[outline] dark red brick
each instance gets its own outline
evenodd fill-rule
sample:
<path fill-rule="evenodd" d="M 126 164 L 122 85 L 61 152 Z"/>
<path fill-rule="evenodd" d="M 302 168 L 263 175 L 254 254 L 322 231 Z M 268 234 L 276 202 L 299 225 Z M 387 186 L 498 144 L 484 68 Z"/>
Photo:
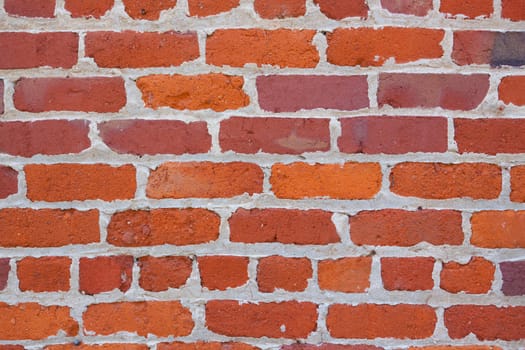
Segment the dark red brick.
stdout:
<path fill-rule="evenodd" d="M 447 119 L 439 117 L 399 117 L 367 117 L 349 118 L 341 119 L 342 134 L 338 140 L 338 144 L 340 151 L 345 153 L 388 154 L 399 154 L 413 152 L 445 152 L 447 149 Z"/>
<path fill-rule="evenodd" d="M 114 0 L 65 0 L 65 9 L 70 12 L 73 18 L 84 17 L 88 18 L 91 17 L 95 18 L 99 18 L 105 15 L 114 5 Z"/>
<path fill-rule="evenodd" d="M 460 153 L 477 153 L 490 154 L 494 155 L 500 153 L 525 153 L 525 138 L 522 137 L 525 133 L 525 119 L 508 119 L 502 118 L 498 119 L 492 118 L 488 119 L 454 119 L 455 133 L 455 139 Z"/>
<path fill-rule="evenodd" d="M 132 279 L 132 269 L 134 261 L 133 256 L 101 256 L 93 258 L 81 258 L 79 262 L 79 287 L 81 292 L 91 295 L 104 292 L 108 292 L 117 289 L 125 293 L 130 288 Z"/>
<path fill-rule="evenodd" d="M 0 261 L 0 291 L 1 291 L 6 288 L 8 280 L 8 276 L 10 271 L 10 259 L 8 258 L 1 258 Z"/>
<path fill-rule="evenodd" d="M 520 261 L 509 261 L 500 263 L 500 269 L 502 273 L 503 284 L 502 289 L 503 293 L 508 296 L 518 296 L 525 295 L 525 259 Z"/>
<path fill-rule="evenodd" d="M 3 114 L 4 112 L 4 81 L 0 79 L 0 114 Z"/>
<path fill-rule="evenodd" d="M 18 172 L 10 167 L 0 165 L 0 199 L 6 198 L 9 196 L 18 192 Z M 0 138 L 0 143 L 2 140 Z"/>
<path fill-rule="evenodd" d="M 26 17 L 33 17 L 50 18 L 55 17 L 54 13 L 56 4 L 55 5 L 56 0 L 4 0 L 4 8 L 6 12 L 10 15 Z M 2 52 L 3 55 L 3 49 Z"/>
<path fill-rule="evenodd" d="M 381 276 L 384 288 L 388 290 L 414 291 L 421 290 L 431 290 L 434 285 L 432 275 L 435 259 L 430 257 L 414 257 L 408 258 L 386 257 L 381 259 Z"/>
<path fill-rule="evenodd" d="M 303 109 L 313 109 L 320 108 L 344 110 L 355 110 L 365 108 L 369 106 L 368 92 L 368 85 L 366 76 L 332 76 L 290 75 L 272 75 L 268 76 L 259 76 L 256 82 L 259 100 L 259 104 L 263 110 L 274 112 L 294 112 Z"/>

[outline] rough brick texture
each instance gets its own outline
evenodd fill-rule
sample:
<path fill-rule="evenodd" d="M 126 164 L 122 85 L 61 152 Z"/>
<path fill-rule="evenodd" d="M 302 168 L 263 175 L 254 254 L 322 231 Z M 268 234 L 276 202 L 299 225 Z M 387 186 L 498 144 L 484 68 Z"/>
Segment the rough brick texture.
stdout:
<path fill-rule="evenodd" d="M 386 290 L 416 291 L 419 290 L 429 290 L 433 288 L 434 284 L 432 276 L 435 261 L 433 258 L 425 257 L 419 257 L 415 258 L 381 258 L 381 274 L 383 285 Z"/>
<path fill-rule="evenodd" d="M 318 281 L 320 289 L 350 293 L 356 293 L 365 292 L 370 285 L 371 258 L 367 257 L 361 257 L 357 258 L 344 258 L 336 260 L 328 260 L 320 261 L 318 265 Z"/>
<path fill-rule="evenodd" d="M 455 262 L 450 262 L 443 264 L 440 279 L 441 282 L 440 287 L 448 292 L 455 293 L 462 292 L 476 294 L 481 294 L 489 292 L 494 278 L 495 266 L 489 261 L 481 257 L 472 257 L 468 263 L 462 264 Z"/>
<path fill-rule="evenodd" d="M 70 271 L 71 259 L 67 257 L 45 257 L 39 258 L 27 257 L 17 262 L 17 275 L 19 282 L 19 287 L 21 291 L 45 292 L 64 291 L 68 291 L 70 287 Z"/>
<path fill-rule="evenodd" d="M 86 258 L 82 258 L 79 262 L 79 288 L 82 293 L 91 295 L 104 292 L 108 292 L 117 289 L 125 293 L 130 287 L 132 280 L 133 256 L 102 256 L 104 257 Z"/>

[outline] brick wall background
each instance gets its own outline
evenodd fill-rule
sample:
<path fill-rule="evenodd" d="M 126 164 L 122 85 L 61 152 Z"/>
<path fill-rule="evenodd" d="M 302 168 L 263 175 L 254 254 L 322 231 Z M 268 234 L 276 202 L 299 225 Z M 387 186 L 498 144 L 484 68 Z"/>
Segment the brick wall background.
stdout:
<path fill-rule="evenodd" d="M 363 350 L 398 349 L 455 350 L 524 349 L 525 328 L 525 0 L 0 0 L 0 349 L 93 350 L 254 350 Z"/>

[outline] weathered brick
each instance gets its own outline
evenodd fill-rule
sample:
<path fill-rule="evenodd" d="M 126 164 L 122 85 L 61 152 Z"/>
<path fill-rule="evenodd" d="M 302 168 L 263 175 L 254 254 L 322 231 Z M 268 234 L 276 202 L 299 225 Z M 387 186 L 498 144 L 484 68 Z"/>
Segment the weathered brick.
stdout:
<path fill-rule="evenodd" d="M 519 340 L 523 339 L 525 332 L 525 307 L 521 306 L 515 307 L 498 307 L 491 305 L 486 306 L 474 305 L 456 305 L 445 309 L 444 320 L 449 336 L 453 339 L 458 339 L 463 338 L 472 333 L 480 340 Z"/>
<path fill-rule="evenodd" d="M 294 17 L 300 17 L 305 15 L 306 11 L 306 5 L 305 0 L 255 0 L 254 5 L 255 10 L 260 17 L 266 19 L 280 19 Z"/>
<path fill-rule="evenodd" d="M 44 348 L 44 350 L 149 350 L 148 346 L 144 344 L 137 344 L 125 343 L 121 344 L 117 343 L 107 344 L 79 344 L 73 343 L 71 344 L 49 345 Z"/>
<path fill-rule="evenodd" d="M 328 151 L 330 147 L 330 140 L 329 119 L 324 119 L 310 118 L 306 119 L 292 118 L 276 118 L 232 117 L 221 122 L 220 127 L 219 139 L 222 150 L 227 151 L 231 150 L 240 153 L 254 154 L 260 151 L 265 153 L 288 154 L 299 154 L 307 152 Z"/>
<path fill-rule="evenodd" d="M 502 12 L 501 14 L 503 18 L 509 19 L 512 21 L 521 21 L 525 20 L 525 3 L 521 0 L 502 0 Z"/>
<path fill-rule="evenodd" d="M 375 163 L 356 163 L 350 162 L 342 164 L 313 164 L 299 163 L 285 164 L 278 163 L 272 166 L 272 174 L 270 180 L 272 186 L 272 190 L 276 197 L 281 198 L 300 199 L 304 198 L 325 197 L 335 199 L 369 199 L 374 197 L 380 190 L 382 176 L 379 164 Z"/>
<path fill-rule="evenodd" d="M 396 290 L 405 291 L 430 290 L 434 287 L 434 282 L 432 276 L 435 261 L 434 258 L 428 257 L 416 257 L 412 258 L 392 257 L 381 258 L 381 276 L 384 288 L 392 291 Z"/>
<path fill-rule="evenodd" d="M 432 10 L 433 6 L 432 0 L 381 0 L 381 6 L 385 9 L 392 13 L 406 14 L 410 15 L 421 16 L 427 16 L 428 12 Z"/>
<path fill-rule="evenodd" d="M 178 245 L 186 245 L 206 243 L 217 239 L 219 235 L 220 218 L 216 213 L 203 209 L 167 209 L 155 209 L 148 211 L 144 210 L 138 211 L 133 210 L 114 213 L 108 226 L 108 234 L 107 239 L 108 243 L 118 246 L 131 247 L 150 246 L 167 244 Z"/>
<path fill-rule="evenodd" d="M 514 211 L 508 210 L 506 211 L 484 211 L 473 213 L 471 219 L 472 232 L 471 243 L 475 246 L 486 248 L 525 248 L 525 232 L 522 227 L 525 227 L 525 211 Z"/>
<path fill-rule="evenodd" d="M 370 277 L 372 260 L 371 257 L 350 257 L 333 260 L 323 260 L 318 263 L 318 282 L 320 290 L 326 290 L 349 293 L 365 293 L 370 286 Z"/>
<path fill-rule="evenodd" d="M 454 119 L 455 135 L 455 139 L 460 153 L 481 153 L 485 154 L 512 153 L 525 153 L 525 141 L 522 136 L 525 132 L 525 119 L 486 118 L 488 119 Z"/>
<path fill-rule="evenodd" d="M 17 69 L 32 68 L 48 66 L 54 68 L 71 68 L 77 63 L 78 57 L 78 39 L 78 33 L 62 32 L 26 33 L 24 32 L 2 32 L 0 35 L 0 50 L 2 53 L 0 56 L 0 69 Z M 13 0 L 17 2 L 21 0 Z"/>
<path fill-rule="evenodd" d="M 171 9 L 175 7 L 177 3 L 177 0 L 121 0 L 124 4 L 126 13 L 133 19 L 158 20 L 160 16 L 163 11 Z"/>
<path fill-rule="evenodd" d="M 307 288 L 309 279 L 312 278 L 312 268 L 310 260 L 306 258 L 291 258 L 274 255 L 260 259 L 257 266 L 257 282 L 260 292 L 271 293 L 277 289 L 281 289 L 286 291 L 297 292 L 303 291 Z"/>
<path fill-rule="evenodd" d="M 516 202 L 525 202 L 525 166 L 516 166 L 511 168 L 510 175 L 511 173 L 511 190 L 510 197 L 511 201 Z"/>
<path fill-rule="evenodd" d="M 133 120 L 116 120 L 100 123 L 98 126 L 100 132 L 100 136 L 106 145 L 114 151 L 118 153 L 128 153 L 137 155 L 172 154 L 187 154 L 206 153 L 210 150 L 211 144 L 211 136 L 209 135 L 206 122 L 196 122 L 186 123 L 182 121 L 168 120 Z"/>
<path fill-rule="evenodd" d="M 99 242 L 100 238 L 99 225 L 99 214 L 97 210 L 80 211 L 74 210 L 46 209 L 35 210 L 31 209 L 10 208 L 0 210 L 0 242 L 0 246 L 5 247 L 56 247 L 74 244 L 86 244 Z"/>
<path fill-rule="evenodd" d="M 219 1 L 213 0 L 188 0 L 189 12 L 190 16 L 203 17 L 211 16 L 220 14 L 226 12 L 228 12 L 239 6 L 241 0 L 223 0 Z"/>
<path fill-rule="evenodd" d="M 247 257 L 231 256 L 204 256 L 197 259 L 201 280 L 202 287 L 212 290 L 225 290 L 229 288 L 234 288 L 242 286 L 248 282 L 248 264 L 249 260 Z"/>
<path fill-rule="evenodd" d="M 88 18 L 92 17 L 97 19 L 105 15 L 109 11 L 111 10 L 114 5 L 115 0 L 65 0 L 65 9 L 70 12 L 73 18 L 84 17 Z"/>
<path fill-rule="evenodd" d="M 348 0 L 344 1 L 336 0 L 314 0 L 314 3 L 319 6 L 322 13 L 329 18 L 337 20 L 343 19 L 349 17 L 357 17 L 366 18 L 368 15 L 368 8 L 367 4 L 365 0 Z"/>
<path fill-rule="evenodd" d="M 500 263 L 500 269 L 502 274 L 502 278 L 503 282 L 502 289 L 503 294 L 509 296 L 518 296 L 525 295 L 525 279 L 522 277 L 525 276 L 525 259 L 520 261 L 508 261 Z"/>
<path fill-rule="evenodd" d="M 49 165 L 37 164 L 31 164 L 24 167 L 27 185 L 27 198 L 33 201 L 51 201 L 49 202 L 80 200 L 94 200 L 98 199 L 108 201 L 130 199 L 134 197 L 136 189 L 136 181 L 135 168 L 131 165 L 126 165 L 115 167 L 105 164 L 53 164 Z"/>
<path fill-rule="evenodd" d="M 472 257 L 468 263 L 464 264 L 453 262 L 444 263 L 442 269 L 440 276 L 440 288 L 452 293 L 456 293 L 463 292 L 471 294 L 481 294 L 489 292 L 494 278 L 495 267 L 493 263 L 481 257 Z"/>
<path fill-rule="evenodd" d="M 299 338 L 307 338 L 309 334 L 315 330 L 317 325 L 317 305 L 307 302 L 300 302 L 294 301 L 275 303 L 239 303 L 238 301 L 222 300 L 213 300 L 206 303 L 206 327 L 213 332 L 223 335 L 234 337 L 240 336 L 249 337 L 288 338 L 294 339 Z"/>
<path fill-rule="evenodd" d="M 378 338 L 421 339 L 432 336 L 437 320 L 435 312 L 430 306 L 424 305 L 412 305 L 402 304 L 392 305 L 362 304 L 354 306 L 350 305 L 335 304 L 329 307 L 326 323 L 331 336 L 337 338 L 362 338 L 371 339 Z"/>
<path fill-rule="evenodd" d="M 343 66 L 381 66 L 388 60 L 393 59 L 395 63 L 404 63 L 416 61 L 422 59 L 437 59 L 443 55 L 443 49 L 440 44 L 444 37 L 444 30 L 417 28 L 387 27 L 378 29 L 370 28 L 338 28 L 327 35 L 328 46 L 327 51 L 327 61 L 333 64 Z M 402 42 L 409 42 L 414 44 L 406 46 L 398 44 Z"/>
<path fill-rule="evenodd" d="M 0 258 L 0 291 L 1 291 L 7 287 L 8 280 L 10 269 L 10 259 L 8 258 Z"/>
<path fill-rule="evenodd" d="M 172 31 L 168 32 L 137 32 L 128 30 L 120 32 L 88 32 L 85 38 L 85 53 L 87 57 L 92 57 L 99 67 L 132 68 L 179 66 L 185 62 L 191 61 L 199 57 L 199 49 L 196 33 L 180 33 Z"/>
<path fill-rule="evenodd" d="M 237 109 L 249 105 L 249 97 L 243 90 L 244 78 L 239 76 L 231 76 L 212 73 L 192 76 L 178 75 L 153 75 L 142 77 L 137 80 L 137 86 L 141 91 L 145 105 L 150 108 L 157 109 L 160 107 L 168 107 L 180 110 L 194 110 L 211 109 L 215 111 L 220 112 L 231 109 Z"/>
<path fill-rule="evenodd" d="M 441 0 L 440 7 L 440 12 L 448 15 L 453 17 L 460 16 L 464 16 L 469 19 L 480 17 L 490 17 L 493 13 L 494 9 L 492 0 Z"/>
<path fill-rule="evenodd" d="M 233 197 L 242 195 L 246 193 L 251 194 L 262 192 L 263 173 L 260 167 L 254 164 L 239 162 L 223 163 L 201 162 L 187 162 L 185 163 L 164 163 L 156 169 L 151 171 L 147 187 L 147 196 L 154 199 L 171 198 L 212 198 Z"/>
<path fill-rule="evenodd" d="M 495 199 L 500 195 L 502 183 L 500 167 L 494 164 L 478 163 L 444 164 L 445 163 L 401 163 L 393 167 L 390 177 L 391 184 L 390 188 L 392 192 L 398 195 L 431 199 L 444 199 L 468 197 L 474 199 Z"/>
<path fill-rule="evenodd" d="M 0 199 L 6 198 L 13 194 L 16 194 L 18 191 L 18 172 L 10 167 L 0 165 Z M 1 135 L 0 136 L 0 144 L 3 139 Z M 2 130 L 0 125 L 0 134 Z"/>
<path fill-rule="evenodd" d="M 156 346 L 158 350 L 259 350 L 259 348 L 247 344 L 232 342 L 226 342 L 222 343 L 216 342 L 200 342 L 190 343 L 174 342 L 172 343 L 160 343 Z"/>
<path fill-rule="evenodd" d="M 395 108 L 415 108 L 419 107 L 428 108 L 433 108 L 440 107 L 444 109 L 457 110 L 470 110 L 474 109 L 481 104 L 487 94 L 489 86 L 489 76 L 486 74 L 473 74 L 469 75 L 451 74 L 421 74 L 399 73 L 381 73 L 379 76 L 379 86 L 377 94 L 378 102 L 379 106 L 389 105 Z"/>
<path fill-rule="evenodd" d="M 313 109 L 320 108 L 344 110 L 358 110 L 369 106 L 368 91 L 368 85 L 366 76 L 325 76 L 319 75 L 315 76 L 311 75 L 270 75 L 266 76 L 258 76 L 256 82 L 259 104 L 263 110 L 274 112 L 295 112 L 304 109 Z"/>
<path fill-rule="evenodd" d="M 126 302 L 94 304 L 88 305 L 86 310 L 83 314 L 83 323 L 85 331 L 100 335 L 109 335 L 121 332 L 130 332 L 144 337 L 150 334 L 160 337 L 176 336 L 176 337 L 189 335 L 194 327 L 191 312 L 178 301 L 148 301 L 146 302 Z M 108 315 L 113 315 L 116 317 L 108 317 Z"/>
<path fill-rule="evenodd" d="M 68 257 L 42 257 L 38 258 L 30 257 L 25 257 L 17 262 L 17 275 L 19 282 L 20 291 L 47 292 L 69 291 L 70 287 L 70 273 L 71 259 Z"/>
<path fill-rule="evenodd" d="M 345 153 L 386 154 L 400 154 L 412 152 L 445 152 L 447 149 L 447 119 L 440 117 L 388 117 L 361 117 L 340 119 L 342 131 L 341 135 L 338 140 L 338 144 L 340 151 Z"/>
<path fill-rule="evenodd" d="M 171 288 L 179 288 L 183 286 L 189 278 L 192 271 L 192 261 L 190 258 L 182 256 L 168 256 L 160 257 L 147 256 L 139 258 L 138 263 L 140 270 L 139 284 L 142 289 L 155 292 L 165 291 Z"/>
<path fill-rule="evenodd" d="M 499 100 L 507 104 L 513 104 L 517 106 L 525 106 L 525 95 L 521 92 L 525 90 L 525 76 L 508 76 L 502 78 L 500 84 L 498 88 L 498 92 Z"/>
<path fill-rule="evenodd" d="M 319 55 L 312 41 L 315 34 L 314 30 L 301 30 L 281 29 L 275 30 L 253 29 L 219 29 L 207 37 L 206 44 L 206 62 L 211 65 L 222 66 L 242 67 L 249 63 L 254 63 L 259 66 L 266 65 L 272 65 L 282 67 L 314 68 L 319 61 Z"/>
<path fill-rule="evenodd" d="M 353 242 L 358 245 L 401 246 L 403 247 L 412 246 L 422 242 L 427 242 L 434 245 L 458 245 L 462 244 L 464 236 L 462 230 L 462 220 L 461 213 L 457 211 L 447 210 L 428 210 L 408 211 L 397 209 L 387 209 L 375 211 L 362 211 L 358 213 L 350 218 L 350 235 Z"/>
<path fill-rule="evenodd" d="M 126 102 L 126 96 L 123 79 L 119 77 L 97 77 L 93 78 L 22 78 L 15 84 L 14 105 L 18 110 L 35 113 L 50 111 L 66 111 L 97 112 L 102 113 L 117 112 L 125 106 Z"/>
<path fill-rule="evenodd" d="M 249 210 L 240 208 L 233 214 L 229 220 L 230 230 L 230 240 L 234 242 L 257 243 L 276 242 L 286 244 L 297 244 L 301 245 L 310 244 L 327 244 L 340 242 L 340 238 L 331 219 L 332 213 L 318 210 L 268 209 L 253 209 Z"/>
<path fill-rule="evenodd" d="M 383 348 L 370 345 L 349 345 L 335 344 L 331 344 L 323 343 L 325 344 L 316 345 L 296 343 L 289 345 L 283 345 L 280 350 L 383 350 Z"/>
<path fill-rule="evenodd" d="M 132 256 L 120 255 L 122 256 L 102 256 L 91 258 L 81 258 L 79 261 L 79 288 L 82 293 L 92 295 L 104 292 L 109 292 L 118 289 L 122 292 L 126 292 L 130 288 L 132 280 L 132 270 L 134 259 Z"/>
<path fill-rule="evenodd" d="M 62 306 L 43 306 L 36 303 L 22 303 L 14 305 L 9 305 L 4 303 L 0 303 L 0 333 L 0 340 L 36 340 L 45 339 L 51 336 L 58 336 L 60 331 L 64 336 L 77 336 L 79 329 L 78 323 L 70 316 L 70 308 Z"/>
<path fill-rule="evenodd" d="M 78 153 L 90 147 L 91 143 L 88 136 L 89 130 L 89 122 L 85 120 L 44 120 L 40 121 L 23 122 L 21 121 L 3 122 L 0 123 L 0 152 L 16 156 L 31 157 L 37 154 L 53 155 L 73 153 Z"/>
<path fill-rule="evenodd" d="M 55 13 L 56 0 L 4 0 L 4 8 L 6 12 L 10 15 L 14 16 L 31 17 L 50 18 L 55 17 L 54 11 Z M 1 54 L 4 54 L 3 49 Z"/>

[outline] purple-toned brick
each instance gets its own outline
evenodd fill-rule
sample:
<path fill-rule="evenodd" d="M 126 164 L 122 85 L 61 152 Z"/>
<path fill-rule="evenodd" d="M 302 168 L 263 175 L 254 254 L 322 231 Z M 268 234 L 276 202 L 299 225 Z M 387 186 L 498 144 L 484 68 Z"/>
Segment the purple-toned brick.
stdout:
<path fill-rule="evenodd" d="M 18 172 L 13 169 L 9 167 L 4 166 L 0 166 L 0 199 L 5 198 L 12 194 L 15 194 L 18 190 Z"/>
<path fill-rule="evenodd" d="M 502 290 L 505 295 L 512 296 L 525 295 L 525 260 L 520 261 L 503 262 L 499 265 L 503 276 L 503 283 Z"/>

